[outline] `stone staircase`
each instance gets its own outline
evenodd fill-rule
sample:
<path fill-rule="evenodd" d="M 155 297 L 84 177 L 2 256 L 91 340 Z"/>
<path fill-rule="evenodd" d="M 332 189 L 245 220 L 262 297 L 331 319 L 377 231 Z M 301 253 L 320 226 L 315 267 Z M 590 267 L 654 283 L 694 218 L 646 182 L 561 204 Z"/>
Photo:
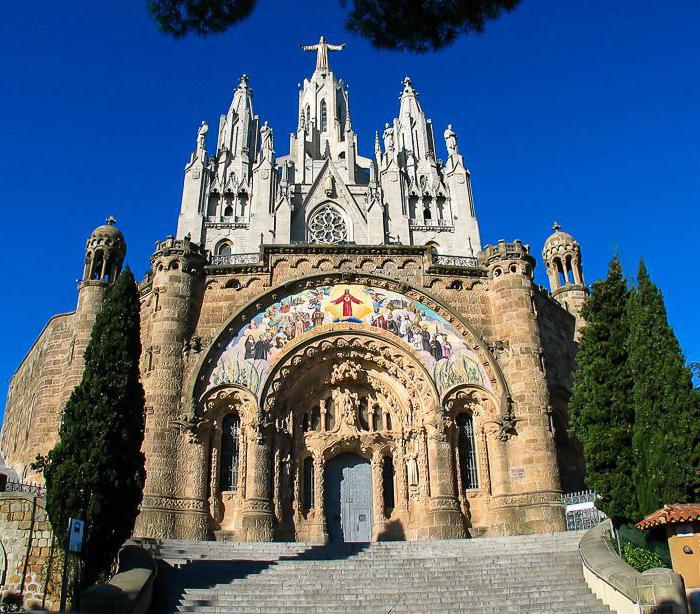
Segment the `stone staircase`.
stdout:
<path fill-rule="evenodd" d="M 155 549 L 160 567 L 155 610 L 169 614 L 179 612 L 265 614 L 302 613 L 327 614 L 354 613 L 398 614 L 413 613 L 535 613 L 556 612 L 561 614 L 611 612 L 589 590 L 583 578 L 577 547 L 581 533 L 570 532 L 556 534 L 423 542 L 388 542 L 368 544 L 318 545 L 299 543 L 258 543 L 163 541 Z"/>

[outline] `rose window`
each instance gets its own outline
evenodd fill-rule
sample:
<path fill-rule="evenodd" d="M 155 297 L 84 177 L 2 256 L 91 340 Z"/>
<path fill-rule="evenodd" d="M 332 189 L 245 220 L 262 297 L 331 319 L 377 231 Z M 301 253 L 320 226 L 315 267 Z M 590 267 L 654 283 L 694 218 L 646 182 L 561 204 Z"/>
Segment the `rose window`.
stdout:
<path fill-rule="evenodd" d="M 347 226 L 343 218 L 338 211 L 329 206 L 323 206 L 312 217 L 309 222 L 309 239 L 311 243 L 338 243 L 347 240 Z"/>

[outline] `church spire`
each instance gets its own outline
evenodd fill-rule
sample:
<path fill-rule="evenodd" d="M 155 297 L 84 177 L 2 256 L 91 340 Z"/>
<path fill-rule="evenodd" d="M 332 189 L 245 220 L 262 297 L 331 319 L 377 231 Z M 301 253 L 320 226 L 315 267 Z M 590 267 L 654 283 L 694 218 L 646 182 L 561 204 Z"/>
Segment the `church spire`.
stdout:
<path fill-rule="evenodd" d="M 321 36 L 317 45 L 301 45 L 302 50 L 311 52 L 316 51 L 317 56 L 315 72 L 326 74 L 329 72 L 328 51 L 342 51 L 346 46 L 346 44 L 342 44 L 338 45 L 334 44 L 330 44 L 326 42 L 324 37 Z"/>

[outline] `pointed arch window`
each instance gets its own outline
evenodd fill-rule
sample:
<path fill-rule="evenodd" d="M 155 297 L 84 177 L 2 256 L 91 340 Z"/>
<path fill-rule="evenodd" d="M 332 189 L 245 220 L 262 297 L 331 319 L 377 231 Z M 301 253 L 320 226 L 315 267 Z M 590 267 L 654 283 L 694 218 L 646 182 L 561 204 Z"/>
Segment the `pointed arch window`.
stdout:
<path fill-rule="evenodd" d="M 476 455 L 476 444 L 475 440 L 472 415 L 463 413 L 457 416 L 456 422 L 458 430 L 458 451 L 460 470 L 461 485 L 463 490 L 479 488 Z"/>
<path fill-rule="evenodd" d="M 325 99 L 322 99 L 320 106 L 320 131 L 323 132 L 327 131 L 328 118 L 327 105 Z"/>
<path fill-rule="evenodd" d="M 228 256 L 232 254 L 232 247 L 231 243 L 227 241 L 223 241 L 217 246 L 216 253 L 219 256 Z"/>
<path fill-rule="evenodd" d="M 236 491 L 238 483 L 239 446 L 240 418 L 236 413 L 230 413 L 223 419 L 222 428 L 221 455 L 221 464 L 219 484 L 220 491 Z"/>

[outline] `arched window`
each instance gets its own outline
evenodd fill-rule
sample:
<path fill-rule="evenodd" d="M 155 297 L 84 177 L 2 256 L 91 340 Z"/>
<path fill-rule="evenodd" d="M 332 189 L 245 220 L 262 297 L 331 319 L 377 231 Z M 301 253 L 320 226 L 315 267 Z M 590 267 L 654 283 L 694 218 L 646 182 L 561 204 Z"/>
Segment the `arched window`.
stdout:
<path fill-rule="evenodd" d="M 557 258 L 553 261 L 556 268 L 559 282 L 559 288 L 567 284 L 564 270 L 561 259 Z"/>
<path fill-rule="evenodd" d="M 395 506 L 394 483 L 394 468 L 393 461 L 391 456 L 386 456 L 383 460 L 382 473 L 383 495 L 383 501 L 385 515 L 388 519 L 391 515 Z"/>
<path fill-rule="evenodd" d="M 227 217 L 233 216 L 233 207 L 229 204 L 227 205 L 226 206 L 224 212 L 224 216 Z"/>
<path fill-rule="evenodd" d="M 458 451 L 461 479 L 461 485 L 463 490 L 473 489 L 478 488 L 478 475 L 476 459 L 476 448 L 472 417 L 469 414 L 463 413 L 457 416 L 456 422 L 458 430 Z"/>
<path fill-rule="evenodd" d="M 328 121 L 327 114 L 327 105 L 325 99 L 321 101 L 320 108 L 320 131 L 323 132 L 327 131 L 327 125 Z"/>
<path fill-rule="evenodd" d="M 218 245 L 216 250 L 216 254 L 220 256 L 227 256 L 231 255 L 232 251 L 232 247 L 231 243 L 227 241 L 223 241 Z"/>
<path fill-rule="evenodd" d="M 305 509 L 309 510 L 315 507 L 314 490 L 314 465 L 312 457 L 305 457 L 303 465 L 303 504 Z"/>
<path fill-rule="evenodd" d="M 236 414 L 232 413 L 225 416 L 222 426 L 221 458 L 219 486 L 221 491 L 233 491 L 237 489 L 238 477 L 239 443 L 240 417 Z"/>
<path fill-rule="evenodd" d="M 575 278 L 573 273 L 572 262 L 572 255 L 567 255 L 565 261 L 566 262 L 565 269 L 565 275 L 567 279 L 567 282 L 571 283 L 575 283 Z"/>
<path fill-rule="evenodd" d="M 428 220 L 432 219 L 432 215 L 431 211 L 429 207 L 425 207 L 423 211 L 423 216 L 425 220 Z"/>
<path fill-rule="evenodd" d="M 321 424 L 320 408 L 318 406 L 314 406 L 311 410 L 311 430 L 318 431 L 320 430 Z"/>
<path fill-rule="evenodd" d="M 92 269 L 90 279 L 95 280 L 101 279 L 104 258 L 102 250 L 98 250 L 95 254 L 92 264 Z"/>

